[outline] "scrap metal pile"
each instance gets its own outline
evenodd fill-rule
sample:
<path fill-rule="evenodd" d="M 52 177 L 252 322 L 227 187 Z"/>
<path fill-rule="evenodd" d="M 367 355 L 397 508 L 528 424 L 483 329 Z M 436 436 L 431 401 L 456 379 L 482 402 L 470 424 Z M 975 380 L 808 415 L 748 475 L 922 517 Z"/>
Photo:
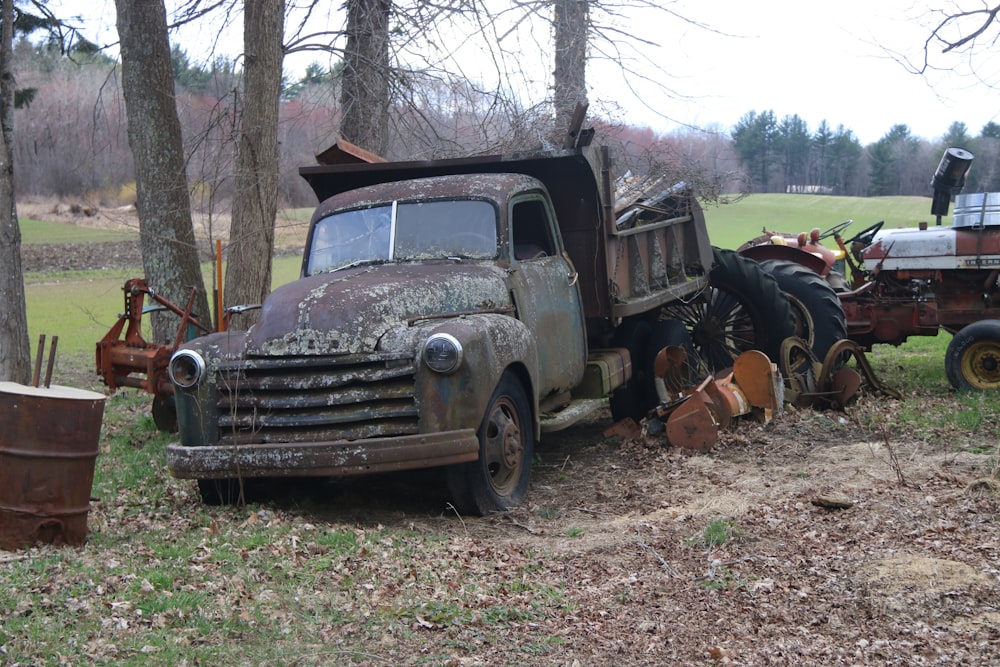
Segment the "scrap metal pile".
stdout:
<path fill-rule="evenodd" d="M 736 417 L 749 416 L 765 424 L 782 413 L 785 402 L 800 407 L 843 409 L 857 396 L 865 379 L 873 390 L 895 398 L 902 396 L 877 379 L 860 346 L 847 339 L 837 342 L 822 361 L 817 360 L 807 343 L 801 339 L 792 337 L 784 340 L 780 367 L 758 350 L 746 350 L 736 358 L 732 367 L 708 376 L 695 383 L 690 382 L 699 366 L 683 346 L 668 346 L 658 352 L 654 366 L 661 402 L 639 426 L 627 425 L 624 432 L 647 437 L 665 436 L 670 445 L 697 450 L 707 450 L 718 442 L 720 430 L 728 428 Z M 857 369 L 843 365 L 851 355 L 856 359 Z"/>

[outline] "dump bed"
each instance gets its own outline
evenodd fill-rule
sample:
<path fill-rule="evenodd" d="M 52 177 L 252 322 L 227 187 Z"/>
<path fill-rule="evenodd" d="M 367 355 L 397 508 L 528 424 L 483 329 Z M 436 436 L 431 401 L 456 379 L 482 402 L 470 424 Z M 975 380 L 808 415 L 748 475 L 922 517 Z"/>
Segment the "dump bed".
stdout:
<path fill-rule="evenodd" d="M 588 146 L 583 148 L 409 162 L 344 162 L 299 168 L 321 202 L 341 192 L 380 183 L 452 174 L 517 173 L 533 176 L 544 184 L 551 197 L 566 248 L 577 270 L 587 319 L 612 320 L 653 310 L 666 303 L 704 289 L 712 256 L 702 211 L 693 195 L 683 187 L 638 189 L 635 194 L 616 203 L 608 149 Z"/>

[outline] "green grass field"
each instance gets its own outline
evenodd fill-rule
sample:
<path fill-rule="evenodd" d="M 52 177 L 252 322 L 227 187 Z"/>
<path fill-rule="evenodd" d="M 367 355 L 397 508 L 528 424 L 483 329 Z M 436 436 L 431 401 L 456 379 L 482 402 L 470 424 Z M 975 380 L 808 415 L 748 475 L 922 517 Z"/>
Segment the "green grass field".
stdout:
<path fill-rule="evenodd" d="M 852 230 L 859 231 L 884 219 L 886 228 L 915 226 L 923 220 L 932 225 L 936 222 L 930 216 L 931 199 L 927 197 L 883 197 L 877 198 L 839 197 L 816 195 L 755 194 L 733 204 L 707 206 L 704 211 L 710 238 L 714 245 L 725 248 L 736 248 L 744 242 L 761 234 L 763 228 L 773 231 L 796 233 L 818 228 L 824 230 L 847 220 L 854 220 L 853 224 L 843 235 L 848 239 Z"/>
<path fill-rule="evenodd" d="M 77 359 L 82 355 L 93 355 L 97 341 L 106 334 L 124 308 L 123 285 L 128 278 L 139 277 L 139 269 L 135 271 L 119 270 L 81 271 L 25 275 L 25 282 L 29 336 L 34 345 L 40 334 L 45 334 L 50 340 L 53 335 L 59 336 L 59 357 Z M 301 260 L 295 256 L 275 259 L 273 267 L 273 285 L 279 285 L 292 281 L 299 276 Z M 212 266 L 205 263 L 203 270 L 207 288 L 212 289 Z"/>
<path fill-rule="evenodd" d="M 23 244 L 91 243 L 113 241 L 138 240 L 139 236 L 137 232 L 98 229 L 90 227 L 84 227 L 67 223 L 20 219 L 19 222 Z"/>

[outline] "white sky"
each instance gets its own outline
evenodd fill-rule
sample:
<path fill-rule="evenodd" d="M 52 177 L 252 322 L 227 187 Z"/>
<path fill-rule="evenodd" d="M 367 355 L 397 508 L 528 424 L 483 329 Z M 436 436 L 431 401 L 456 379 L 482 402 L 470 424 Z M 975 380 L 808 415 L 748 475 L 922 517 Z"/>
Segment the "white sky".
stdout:
<path fill-rule="evenodd" d="M 729 130 L 747 110 L 773 110 L 779 118 L 787 114 L 799 114 L 813 131 L 824 118 L 834 129 L 841 123 L 867 144 L 881 138 L 895 123 L 907 124 L 914 135 L 933 140 L 943 135 L 953 121 L 964 121 L 974 136 L 988 120 L 1000 121 L 1000 95 L 970 75 L 953 71 L 936 73 L 933 89 L 926 79 L 910 73 L 888 56 L 886 50 L 918 54 L 928 34 L 927 6 L 950 6 L 949 1 L 917 2 L 910 0 L 839 0 L 823 2 L 812 0 L 682 0 L 680 12 L 736 37 L 709 34 L 702 30 L 688 29 L 676 40 L 677 65 L 669 68 L 688 75 L 681 86 L 695 99 L 670 105 L 670 116 L 698 125 L 716 122 Z M 976 62 L 981 74 L 993 65 L 982 58 Z M 963 65 L 961 55 L 942 63 Z M 976 0 L 963 0 L 965 7 L 978 5 Z"/>
<path fill-rule="evenodd" d="M 748 111 L 773 110 L 778 118 L 798 113 L 813 131 L 824 118 L 834 130 L 841 124 L 853 131 L 864 145 L 877 140 L 896 124 L 907 124 L 914 135 L 933 140 L 943 135 L 953 121 L 963 121 L 974 136 L 988 120 L 1000 122 L 1000 94 L 966 71 L 937 72 L 933 82 L 908 72 L 885 51 L 917 53 L 928 35 L 927 7 L 953 4 L 948 0 L 702 0 L 678 0 L 664 4 L 678 15 L 705 24 L 715 31 L 702 29 L 656 11 L 625 9 L 617 27 L 658 43 L 660 47 L 643 49 L 650 62 L 632 60 L 644 75 L 687 97 L 668 96 L 652 84 L 634 81 L 643 91 L 642 102 L 631 98 L 620 71 L 596 59 L 587 67 L 593 101 L 614 100 L 620 104 L 619 119 L 666 132 L 677 122 L 727 131 Z M 87 34 L 106 42 L 114 40 L 114 0 L 91 1 L 84 26 Z M 522 42 L 520 63 L 535 81 L 547 81 L 552 65 L 532 47 L 547 38 L 544 31 Z M 206 45 L 205 30 L 180 35 L 180 45 L 193 56 Z M 286 60 L 286 68 L 301 72 L 307 63 L 323 56 L 313 53 Z M 241 27 L 232 26 L 228 40 L 234 53 L 239 51 Z M 80 13 L 78 0 L 58 0 L 70 13 Z M 981 57 L 975 62 L 981 76 L 994 65 Z M 329 12 L 335 14 L 342 0 L 330 0 Z M 943 64 L 962 66 L 961 55 Z M 977 0 L 960 0 L 966 6 L 978 6 Z"/>

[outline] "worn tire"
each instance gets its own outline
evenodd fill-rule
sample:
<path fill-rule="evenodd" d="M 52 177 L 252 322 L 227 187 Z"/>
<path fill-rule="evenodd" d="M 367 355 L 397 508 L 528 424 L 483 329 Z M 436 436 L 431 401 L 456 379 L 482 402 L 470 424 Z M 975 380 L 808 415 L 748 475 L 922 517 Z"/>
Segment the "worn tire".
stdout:
<path fill-rule="evenodd" d="M 847 337 L 847 324 L 842 305 L 835 291 L 826 280 L 814 272 L 794 262 L 779 260 L 767 260 L 760 263 L 761 267 L 774 278 L 789 301 L 795 325 L 795 335 L 808 343 L 816 357 L 822 361 L 833 344 Z"/>
<path fill-rule="evenodd" d="M 947 377 L 954 388 L 960 390 L 1000 390 L 1000 320 L 982 320 L 965 327 L 955 334 L 947 349 L 945 357 L 945 368 Z"/>
<path fill-rule="evenodd" d="M 491 398 L 478 431 L 479 444 L 479 459 L 472 462 L 451 466 L 447 470 L 447 482 L 454 506 L 462 513 L 483 515 L 516 507 L 525 499 L 528 490 L 534 446 L 534 424 L 530 405 L 523 384 L 512 372 L 508 371 L 501 378 Z"/>
<path fill-rule="evenodd" d="M 663 308 L 665 316 L 682 320 L 691 332 L 693 347 L 710 372 L 716 372 L 732 366 L 736 357 L 743 352 L 752 349 L 763 351 L 773 361 L 779 361 L 782 341 L 795 334 L 795 324 L 788 300 L 773 277 L 766 273 L 758 263 L 733 251 L 713 248 L 714 265 L 709 275 L 709 288 L 700 299 L 687 303 L 673 303 Z"/>
<path fill-rule="evenodd" d="M 652 327 L 646 320 L 631 318 L 623 321 L 616 331 L 611 343 L 612 347 L 624 348 L 628 350 L 631 362 L 631 377 L 628 382 L 613 391 L 609 401 L 610 410 L 614 421 L 630 418 L 639 423 L 656 404 L 656 391 L 653 383 L 652 362 L 650 355 L 650 346 Z"/>
<path fill-rule="evenodd" d="M 178 433 L 178 427 L 177 415 L 174 396 L 163 397 L 156 395 L 153 399 L 151 407 L 151 414 L 155 425 L 158 431 L 165 433 Z"/>

